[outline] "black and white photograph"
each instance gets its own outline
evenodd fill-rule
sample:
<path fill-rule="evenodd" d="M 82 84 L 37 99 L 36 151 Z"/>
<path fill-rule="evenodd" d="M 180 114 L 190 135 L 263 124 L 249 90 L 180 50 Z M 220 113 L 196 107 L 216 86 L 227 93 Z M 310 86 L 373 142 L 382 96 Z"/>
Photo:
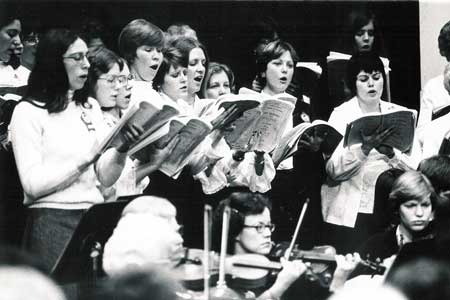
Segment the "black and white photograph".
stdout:
<path fill-rule="evenodd" d="M 445 0 L 245 0 L 0 0 L 0 295 L 1 300 L 236 300 L 240 299 L 275 300 L 450 300 L 450 3 Z"/>

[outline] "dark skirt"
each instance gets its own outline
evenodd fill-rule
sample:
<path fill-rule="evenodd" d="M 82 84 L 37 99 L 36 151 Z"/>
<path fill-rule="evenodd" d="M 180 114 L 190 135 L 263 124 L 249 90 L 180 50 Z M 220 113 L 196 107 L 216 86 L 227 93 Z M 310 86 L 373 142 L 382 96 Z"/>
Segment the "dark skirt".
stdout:
<path fill-rule="evenodd" d="M 30 208 L 28 212 L 23 241 L 23 248 L 28 251 L 41 261 L 44 267 L 50 272 L 51 271 L 70 240 L 85 210 L 69 210 L 61 209 L 39 208 Z"/>

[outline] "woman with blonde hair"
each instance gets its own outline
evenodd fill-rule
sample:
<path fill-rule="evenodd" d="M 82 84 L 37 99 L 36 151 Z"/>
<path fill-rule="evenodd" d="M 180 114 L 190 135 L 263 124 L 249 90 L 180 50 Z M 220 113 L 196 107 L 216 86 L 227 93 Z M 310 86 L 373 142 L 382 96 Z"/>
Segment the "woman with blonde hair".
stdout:
<path fill-rule="evenodd" d="M 389 201 L 391 209 L 391 219 L 392 227 L 385 232 L 374 235 L 362 246 L 359 252 L 363 258 L 369 255 L 374 259 L 378 258 L 383 259 L 387 258 L 395 254 L 406 244 L 429 235 L 431 231 L 429 226 L 434 216 L 433 208 L 437 200 L 437 196 L 430 182 L 426 176 L 418 171 L 408 171 L 398 177 L 394 183 L 389 197 Z"/>

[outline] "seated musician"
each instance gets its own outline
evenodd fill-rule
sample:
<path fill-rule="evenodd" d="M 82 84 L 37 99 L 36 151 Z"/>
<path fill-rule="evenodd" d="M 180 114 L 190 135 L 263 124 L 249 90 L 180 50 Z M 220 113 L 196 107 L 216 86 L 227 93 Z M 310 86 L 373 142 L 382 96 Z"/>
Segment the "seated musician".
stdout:
<path fill-rule="evenodd" d="M 364 258 L 369 256 L 371 260 L 382 260 L 385 267 L 390 267 L 396 256 L 403 246 L 411 242 L 429 238 L 431 235 L 430 222 L 433 218 L 433 207 L 436 203 L 437 197 L 431 184 L 425 175 L 417 171 L 407 171 L 398 178 L 394 183 L 389 198 L 392 211 L 392 227 L 387 231 L 373 235 L 370 239 L 363 244 L 359 251 L 360 256 Z M 364 267 L 358 268 L 354 265 L 348 268 L 346 274 L 356 277 L 345 284 L 351 286 L 358 286 L 367 284 L 374 285 L 380 284 L 384 280 L 384 276 L 357 276 L 367 273 Z M 332 289 L 336 290 L 345 283 L 341 280 L 339 284 L 335 284 Z M 354 267 L 356 270 L 352 273 Z"/>
<path fill-rule="evenodd" d="M 146 268 L 148 265 L 155 264 L 167 265 L 169 269 L 173 266 L 177 264 L 183 255 L 183 239 L 179 232 L 180 227 L 176 220 L 176 208 L 166 199 L 153 196 L 142 196 L 130 202 L 124 209 L 121 217 L 112 235 L 104 246 L 103 265 L 104 271 L 109 275 L 113 275 L 122 273 L 128 270 Z"/>
<path fill-rule="evenodd" d="M 220 242 L 223 211 L 226 206 L 229 206 L 231 210 L 227 249 L 228 254 L 258 254 L 266 256 L 271 254 L 273 243 L 271 237 L 272 233 L 275 229 L 275 225 L 271 223 L 271 205 L 269 199 L 264 195 L 243 190 L 234 192 L 226 199 L 221 202 L 214 213 L 212 231 L 212 248 L 216 251 L 220 249 Z M 288 289 L 307 269 L 307 265 L 300 260 L 291 261 L 281 258 L 282 270 L 275 278 L 268 278 L 267 282 L 270 287 L 266 286 L 261 289 L 251 289 L 260 299 L 277 299 L 281 297 L 290 299 L 291 293 L 287 296 L 285 293 Z M 317 297 L 323 297 L 331 291 L 335 291 L 347 277 L 349 270 L 353 270 L 360 262 L 360 256 L 356 252 L 355 254 L 337 255 L 335 257 L 337 267 L 335 268 L 329 290 L 315 291 Z M 238 283 L 233 282 L 229 284 L 235 290 L 242 290 Z M 298 293 L 292 293 L 296 297 Z M 297 287 L 294 292 L 298 291 Z"/>
<path fill-rule="evenodd" d="M 220 203 L 214 214 L 213 220 L 212 239 L 213 243 L 212 246 L 213 250 L 220 250 L 220 242 L 223 210 L 228 205 L 231 209 L 229 231 L 227 249 L 228 254 L 245 254 L 252 253 L 254 254 L 269 255 L 272 247 L 271 235 L 275 227 L 271 222 L 271 217 L 270 212 L 271 206 L 268 198 L 261 194 L 245 191 L 233 193 L 226 199 Z M 257 299 L 279 299 L 292 283 L 296 281 L 306 270 L 305 264 L 301 260 L 292 261 L 288 261 L 282 258 L 281 263 L 283 267 L 282 271 L 274 278 L 269 279 L 268 282 L 273 283 L 267 290 L 267 286 L 260 289 L 251 290 L 260 297 Z M 239 288 L 229 284 L 233 288 Z"/>

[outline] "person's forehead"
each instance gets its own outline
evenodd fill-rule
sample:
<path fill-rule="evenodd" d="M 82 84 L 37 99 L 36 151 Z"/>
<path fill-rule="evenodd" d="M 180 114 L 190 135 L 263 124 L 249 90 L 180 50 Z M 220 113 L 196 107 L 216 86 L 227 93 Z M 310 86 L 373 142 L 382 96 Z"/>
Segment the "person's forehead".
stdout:
<path fill-rule="evenodd" d="M 364 70 L 362 70 L 357 74 L 360 75 L 369 75 L 381 73 L 379 70 L 374 70 L 369 72 Z"/>
<path fill-rule="evenodd" d="M 88 50 L 87 46 L 85 42 L 79 38 L 77 38 L 68 48 L 66 52 L 66 54 L 69 54 L 81 52 L 87 52 Z"/>
<path fill-rule="evenodd" d="M 174 65 L 170 65 L 170 67 L 168 73 L 182 71 L 186 69 L 188 68 L 179 65 L 175 66 Z"/>
<path fill-rule="evenodd" d="M 215 80 L 220 80 L 224 79 L 228 80 L 228 77 L 224 70 L 222 70 L 218 72 L 211 75 L 210 81 Z"/>
<path fill-rule="evenodd" d="M 16 29 L 17 30 L 21 30 L 21 24 L 20 20 L 16 19 L 15 19 L 10 22 L 10 23 L 0 29 L 7 31 L 6 30 Z"/>
<path fill-rule="evenodd" d="M 374 28 L 374 25 L 372 19 L 371 21 L 362 27 L 362 29 L 369 30 Z"/>
<path fill-rule="evenodd" d="M 416 205 L 423 204 L 429 204 L 431 201 L 429 195 L 428 196 L 422 195 L 424 196 L 418 196 L 414 198 L 406 200 L 401 204 L 407 204 L 405 203 L 412 204 L 418 204 Z"/>
<path fill-rule="evenodd" d="M 270 212 L 268 208 L 266 207 L 263 212 L 259 214 L 249 215 L 246 216 L 246 220 L 251 221 L 256 221 L 254 222 L 261 221 L 269 220 L 271 219 L 270 214 Z"/>
<path fill-rule="evenodd" d="M 127 64 L 125 63 L 124 62 L 123 68 L 121 72 L 123 74 L 128 75 L 130 72 Z"/>

